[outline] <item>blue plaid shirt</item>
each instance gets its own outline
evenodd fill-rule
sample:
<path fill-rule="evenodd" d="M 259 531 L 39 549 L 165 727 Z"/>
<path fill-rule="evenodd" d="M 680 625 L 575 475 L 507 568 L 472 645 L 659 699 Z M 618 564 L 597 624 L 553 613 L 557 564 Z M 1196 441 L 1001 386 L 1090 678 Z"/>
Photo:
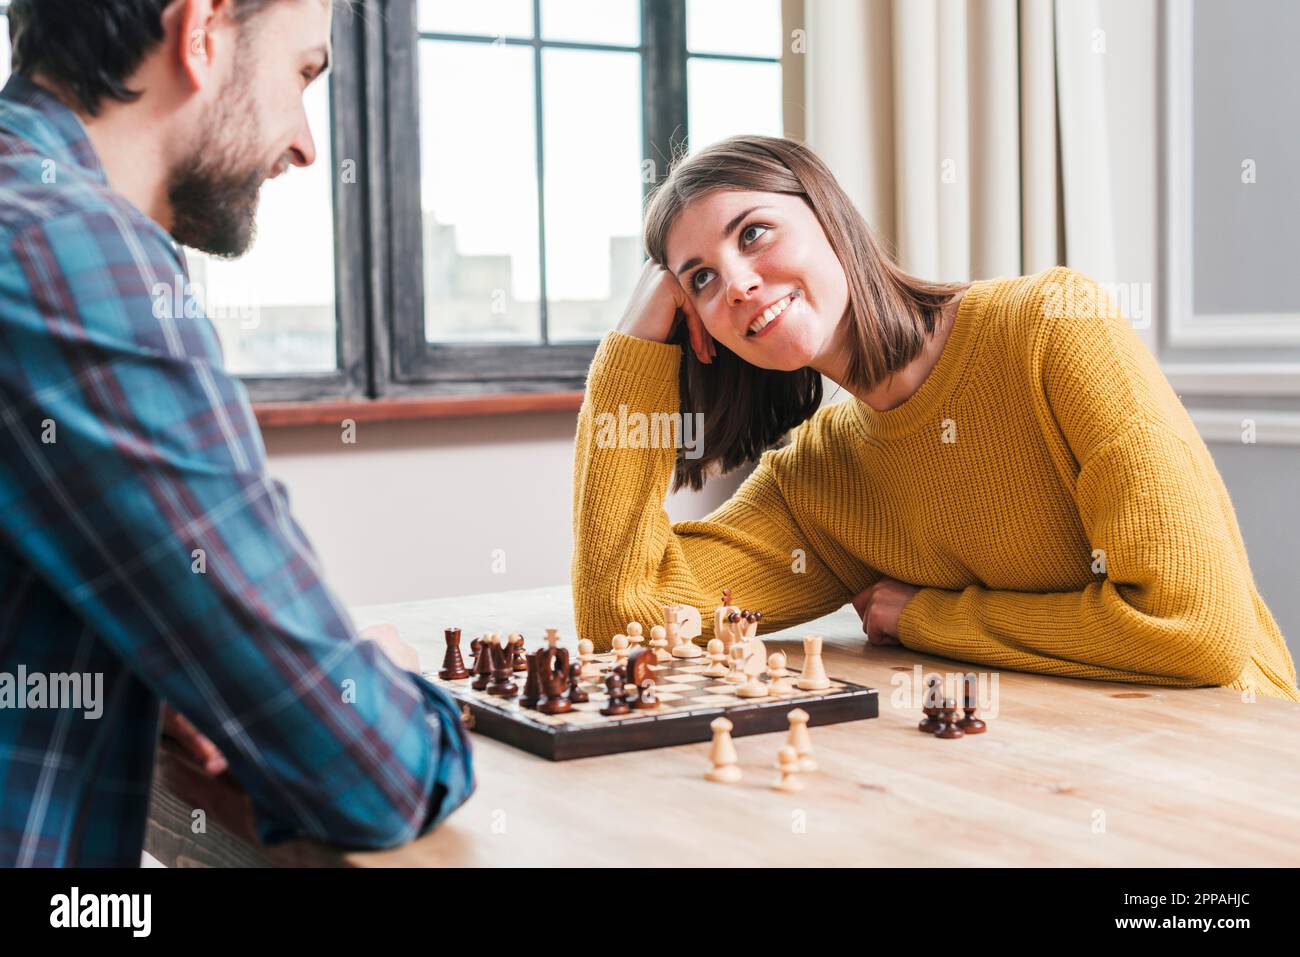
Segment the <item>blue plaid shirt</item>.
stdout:
<path fill-rule="evenodd" d="M 269 843 L 300 835 L 355 847 L 394 846 L 430 829 L 464 801 L 474 789 L 469 745 L 454 704 L 428 682 L 393 665 L 373 642 L 359 641 L 348 616 L 324 583 L 318 560 L 290 513 L 284 487 L 267 475 L 264 448 L 243 387 L 225 372 L 215 329 L 206 318 L 173 317 L 173 286 L 187 274 L 179 249 L 164 230 L 112 190 L 79 118 L 47 92 L 15 75 L 0 94 L 0 865 L 139 865 L 163 700 L 185 715 L 220 748 L 256 807 L 259 835 Z"/>

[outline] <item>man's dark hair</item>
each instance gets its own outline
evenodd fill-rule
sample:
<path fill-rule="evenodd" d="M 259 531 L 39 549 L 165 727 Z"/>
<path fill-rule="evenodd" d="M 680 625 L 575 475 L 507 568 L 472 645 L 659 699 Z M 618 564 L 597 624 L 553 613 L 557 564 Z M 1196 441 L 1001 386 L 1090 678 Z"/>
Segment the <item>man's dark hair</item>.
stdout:
<path fill-rule="evenodd" d="M 97 115 L 104 97 L 121 102 L 132 102 L 141 94 L 125 85 L 147 55 L 163 40 L 162 14 L 173 0 L 12 0 L 9 10 L 13 71 L 29 79 L 39 73 L 91 116 Z M 234 14 L 241 25 L 275 0 L 234 0 Z"/>

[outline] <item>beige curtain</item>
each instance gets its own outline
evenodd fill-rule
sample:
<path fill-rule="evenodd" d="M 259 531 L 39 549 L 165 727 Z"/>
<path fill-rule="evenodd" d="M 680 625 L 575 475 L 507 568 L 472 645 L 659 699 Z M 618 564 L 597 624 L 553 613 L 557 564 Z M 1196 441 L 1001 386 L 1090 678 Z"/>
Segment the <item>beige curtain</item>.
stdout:
<path fill-rule="evenodd" d="M 927 278 L 960 280 L 1032 273 L 1062 262 L 1101 277 L 1115 274 L 1103 76 L 1098 49 L 1100 16 L 1095 0 L 806 0 L 806 143 L 823 157 L 881 238 L 908 271 Z"/>

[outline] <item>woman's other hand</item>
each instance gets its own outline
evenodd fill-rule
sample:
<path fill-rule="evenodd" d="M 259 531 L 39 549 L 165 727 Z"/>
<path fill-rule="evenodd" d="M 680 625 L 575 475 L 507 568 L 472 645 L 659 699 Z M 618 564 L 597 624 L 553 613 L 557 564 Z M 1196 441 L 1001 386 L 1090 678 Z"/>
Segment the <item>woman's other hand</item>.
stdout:
<path fill-rule="evenodd" d="M 685 290 L 675 276 L 653 260 L 648 260 L 644 267 L 617 330 L 629 336 L 664 343 L 668 342 L 679 321 L 686 321 L 692 350 L 702 363 L 710 363 L 716 353 L 712 339 L 707 332 Z"/>

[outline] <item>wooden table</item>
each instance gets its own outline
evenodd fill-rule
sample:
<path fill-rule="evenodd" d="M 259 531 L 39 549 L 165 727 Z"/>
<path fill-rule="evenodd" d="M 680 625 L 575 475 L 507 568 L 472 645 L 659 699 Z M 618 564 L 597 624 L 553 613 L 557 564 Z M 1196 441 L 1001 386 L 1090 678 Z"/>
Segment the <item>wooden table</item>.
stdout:
<path fill-rule="evenodd" d="M 510 866 L 908 865 L 1300 865 L 1300 705 L 1262 697 L 1250 703 L 1228 689 L 1175 690 L 1001 672 L 993 674 L 898 648 L 867 647 L 851 606 L 814 623 L 762 637 L 799 664 L 805 632 L 824 634 L 827 672 L 881 690 L 879 718 L 811 729 L 820 771 L 803 776 L 806 788 L 796 795 L 772 791 L 775 755 L 785 735 L 767 734 L 735 739 L 745 780 L 730 786 L 706 782 L 708 743 L 552 763 L 475 734 L 478 792 L 439 829 L 407 847 L 385 852 L 343 852 L 306 841 L 266 850 L 253 840 L 247 800 L 229 775 L 212 782 L 170 746 L 161 754 L 146 848 L 166 865 Z M 358 626 L 391 620 L 419 650 L 425 670 L 441 665 L 443 627 L 457 625 L 468 635 L 486 631 L 523 631 L 533 643 L 548 625 L 574 640 L 569 589 L 549 588 L 356 609 Z M 948 741 L 917 733 L 922 673 L 954 673 L 980 671 L 996 695 L 987 733 Z M 207 834 L 192 835 L 190 808 L 207 810 Z"/>

